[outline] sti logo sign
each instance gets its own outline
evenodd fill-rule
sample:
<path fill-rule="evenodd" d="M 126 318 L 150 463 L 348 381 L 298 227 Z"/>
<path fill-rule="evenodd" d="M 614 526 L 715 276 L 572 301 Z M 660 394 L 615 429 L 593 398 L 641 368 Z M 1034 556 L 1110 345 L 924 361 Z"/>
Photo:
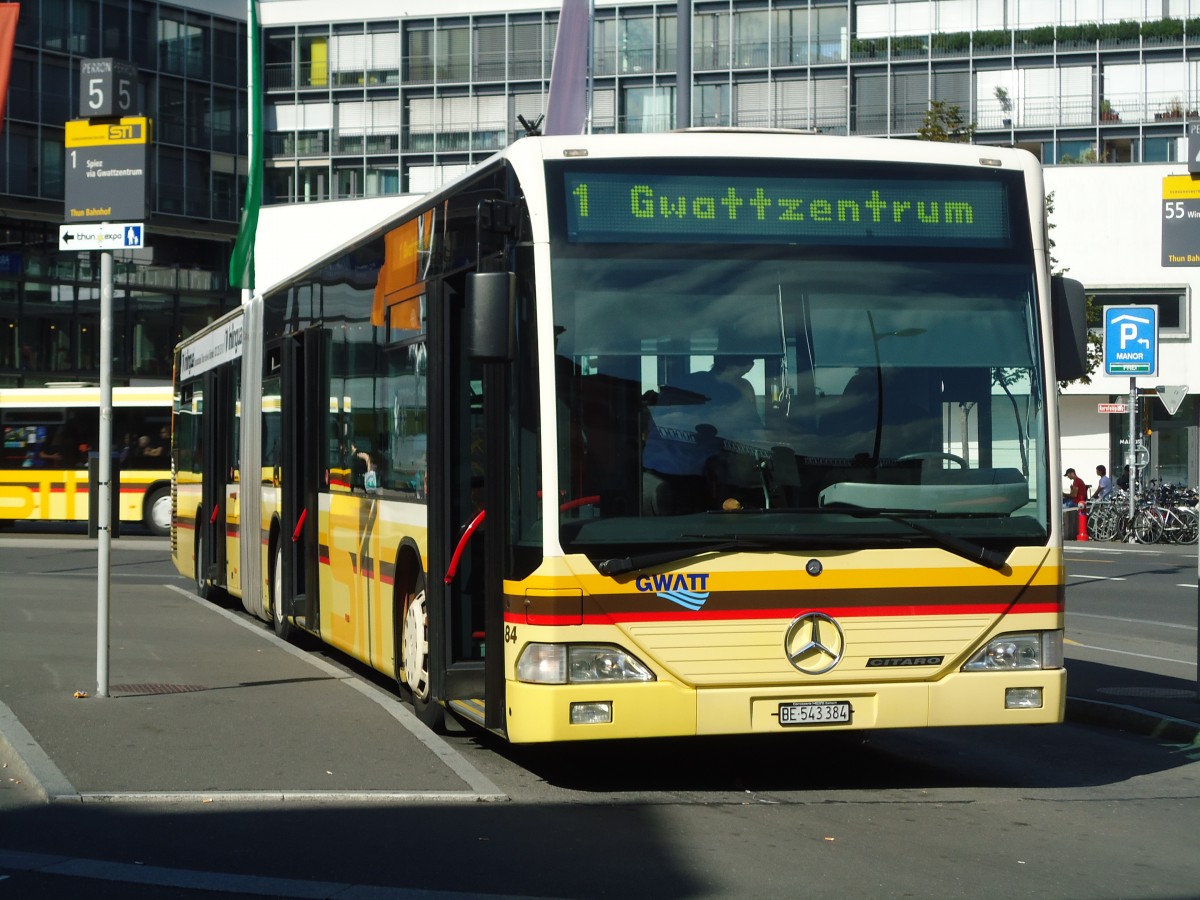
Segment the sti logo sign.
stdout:
<path fill-rule="evenodd" d="M 1105 375 L 1156 375 L 1158 339 L 1157 320 L 1157 306 L 1105 306 L 1104 311 L 1104 353 Z"/>

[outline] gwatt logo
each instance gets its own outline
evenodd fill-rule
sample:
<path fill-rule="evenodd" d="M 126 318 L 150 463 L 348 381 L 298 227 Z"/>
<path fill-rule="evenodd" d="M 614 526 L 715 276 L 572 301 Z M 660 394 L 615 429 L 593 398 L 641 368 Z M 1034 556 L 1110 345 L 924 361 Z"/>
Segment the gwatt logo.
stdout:
<path fill-rule="evenodd" d="M 634 582 L 638 592 L 654 592 L 660 597 L 694 611 L 701 609 L 710 595 L 707 587 L 708 573 L 666 573 L 639 577 Z"/>

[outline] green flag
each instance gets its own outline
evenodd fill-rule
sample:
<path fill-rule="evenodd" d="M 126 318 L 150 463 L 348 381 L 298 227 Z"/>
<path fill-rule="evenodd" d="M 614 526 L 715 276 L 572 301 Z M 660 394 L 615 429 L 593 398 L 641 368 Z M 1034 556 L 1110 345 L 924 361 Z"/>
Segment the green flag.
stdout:
<path fill-rule="evenodd" d="M 255 287 L 254 266 L 254 248 L 261 198 L 263 177 L 262 94 L 259 84 L 261 70 L 260 53 L 260 33 L 256 11 L 256 0 L 248 0 L 248 21 L 247 25 L 249 53 L 248 74 L 248 96 L 249 100 L 248 137 L 249 166 L 246 193 L 237 237 L 230 260 L 229 279 L 233 286 L 251 290 Z"/>

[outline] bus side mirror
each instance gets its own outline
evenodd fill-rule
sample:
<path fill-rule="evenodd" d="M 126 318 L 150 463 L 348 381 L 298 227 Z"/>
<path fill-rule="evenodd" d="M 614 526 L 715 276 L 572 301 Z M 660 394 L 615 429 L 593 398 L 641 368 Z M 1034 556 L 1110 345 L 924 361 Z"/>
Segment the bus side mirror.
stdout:
<path fill-rule="evenodd" d="M 510 272 L 476 272 L 468 275 L 466 285 L 466 349 L 469 358 L 483 361 L 504 362 L 512 360 L 515 355 L 515 275 Z"/>
<path fill-rule="evenodd" d="M 1087 336 L 1086 313 L 1087 300 L 1083 286 L 1079 281 L 1061 276 L 1051 276 L 1051 311 L 1056 377 L 1058 381 L 1071 381 L 1087 375 Z"/>

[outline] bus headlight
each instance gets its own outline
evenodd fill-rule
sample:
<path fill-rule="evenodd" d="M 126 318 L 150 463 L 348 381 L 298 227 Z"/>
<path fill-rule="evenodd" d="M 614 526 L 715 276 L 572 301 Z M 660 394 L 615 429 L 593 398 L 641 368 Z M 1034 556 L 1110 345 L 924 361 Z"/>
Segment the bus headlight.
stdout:
<path fill-rule="evenodd" d="M 1059 630 L 1004 635 L 991 640 L 962 667 L 962 671 L 1003 671 L 1057 669 L 1063 667 L 1063 632 Z"/>
<path fill-rule="evenodd" d="M 656 676 L 639 660 L 616 646 L 531 643 L 524 648 L 517 664 L 517 679 L 523 682 L 547 684 L 588 683 L 623 681 L 654 681 Z"/>

